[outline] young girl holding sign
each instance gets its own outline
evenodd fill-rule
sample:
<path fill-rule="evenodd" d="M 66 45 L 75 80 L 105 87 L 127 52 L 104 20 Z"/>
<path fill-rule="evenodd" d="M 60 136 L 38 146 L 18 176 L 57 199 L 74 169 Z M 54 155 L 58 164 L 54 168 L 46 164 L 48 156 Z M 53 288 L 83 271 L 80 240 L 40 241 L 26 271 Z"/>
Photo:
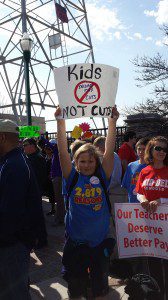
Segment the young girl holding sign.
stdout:
<path fill-rule="evenodd" d="M 140 173 L 136 187 L 136 190 L 138 194 L 137 197 L 140 202 L 142 207 L 149 212 L 152 213 L 156 211 L 159 204 L 168 204 L 168 141 L 165 137 L 159 136 L 151 139 L 147 145 L 144 158 L 148 166 L 143 169 Z M 162 295 L 160 299 L 168 299 L 168 261 L 163 259 L 157 258 L 150 258 L 148 259 L 150 275 L 154 277 L 157 281 L 160 287 Z"/>
<path fill-rule="evenodd" d="M 66 241 L 63 254 L 64 279 L 68 282 L 68 291 L 71 298 L 78 298 L 87 296 L 88 279 L 90 279 L 92 294 L 95 299 L 102 299 L 108 292 L 109 257 L 112 251 L 114 244 L 114 240 L 108 237 L 110 221 L 109 203 L 106 198 L 106 193 L 113 167 L 114 153 L 116 130 L 116 122 L 119 115 L 115 106 L 113 112 L 113 117 L 109 119 L 109 126 L 105 149 L 102 164 L 100 164 L 99 155 L 96 151 L 96 149 L 92 144 L 88 143 L 80 147 L 75 153 L 74 157 L 75 167 L 72 165 L 70 156 L 67 150 L 67 144 L 65 124 L 65 120 L 60 119 L 61 113 L 61 109 L 57 108 L 55 115 L 57 122 L 57 139 L 61 166 L 66 185 L 69 203 L 65 221 L 66 229 Z"/>

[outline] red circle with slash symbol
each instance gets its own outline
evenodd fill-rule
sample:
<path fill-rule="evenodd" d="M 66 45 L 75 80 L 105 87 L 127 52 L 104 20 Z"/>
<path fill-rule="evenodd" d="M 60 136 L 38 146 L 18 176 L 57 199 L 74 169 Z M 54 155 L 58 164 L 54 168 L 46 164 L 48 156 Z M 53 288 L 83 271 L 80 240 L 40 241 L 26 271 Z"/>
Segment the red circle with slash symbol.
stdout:
<path fill-rule="evenodd" d="M 74 90 L 74 95 L 76 100 L 81 104 L 92 104 L 96 102 L 100 99 L 100 89 L 97 83 L 90 81 L 80 81 L 76 86 Z M 88 94 L 92 92 L 92 94 L 90 95 Z M 92 95 L 93 93 L 94 90 L 94 95 Z M 80 90 L 81 88 L 81 92 Z"/>

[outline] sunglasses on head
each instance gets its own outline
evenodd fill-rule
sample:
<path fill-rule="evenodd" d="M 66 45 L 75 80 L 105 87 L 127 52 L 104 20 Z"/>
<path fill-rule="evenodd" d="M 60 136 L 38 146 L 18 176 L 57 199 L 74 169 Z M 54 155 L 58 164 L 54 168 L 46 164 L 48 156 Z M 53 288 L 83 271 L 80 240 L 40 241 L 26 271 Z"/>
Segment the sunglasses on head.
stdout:
<path fill-rule="evenodd" d="M 160 146 L 156 146 L 155 145 L 154 150 L 159 152 L 162 151 L 166 153 L 168 152 L 166 147 L 164 148 Z"/>

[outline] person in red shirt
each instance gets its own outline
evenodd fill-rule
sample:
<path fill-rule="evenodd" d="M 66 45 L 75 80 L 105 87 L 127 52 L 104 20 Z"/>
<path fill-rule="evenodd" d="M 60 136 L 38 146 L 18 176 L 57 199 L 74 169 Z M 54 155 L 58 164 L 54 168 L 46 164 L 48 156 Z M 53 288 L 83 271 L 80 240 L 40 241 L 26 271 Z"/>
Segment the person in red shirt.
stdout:
<path fill-rule="evenodd" d="M 134 147 L 136 143 L 136 133 L 133 131 L 127 131 L 124 136 L 124 142 L 121 146 L 118 151 L 118 154 L 121 160 L 123 172 L 123 176 L 125 172 L 128 164 L 133 161 L 137 160 L 137 158 L 136 154 L 134 150 Z"/>
<path fill-rule="evenodd" d="M 168 204 L 168 140 L 164 137 L 158 136 L 151 139 L 148 144 L 145 151 L 145 155 L 144 159 L 148 166 L 141 170 L 136 186 L 137 198 L 140 202 L 142 207 L 146 210 L 151 213 L 156 211 L 159 204 L 163 203 Z M 150 275 L 155 278 L 159 285 L 161 290 L 161 299 L 168 299 L 168 260 L 157 258 L 153 258 L 151 256 L 148 260 Z"/>
<path fill-rule="evenodd" d="M 140 173 L 136 186 L 136 190 L 138 194 L 138 198 L 141 203 L 142 207 L 148 211 L 152 212 L 156 211 L 157 207 L 160 203 L 164 203 L 168 204 L 168 142 L 166 138 L 162 137 L 156 137 L 151 139 L 148 144 L 146 150 L 144 159 L 148 166 L 143 169 Z"/>

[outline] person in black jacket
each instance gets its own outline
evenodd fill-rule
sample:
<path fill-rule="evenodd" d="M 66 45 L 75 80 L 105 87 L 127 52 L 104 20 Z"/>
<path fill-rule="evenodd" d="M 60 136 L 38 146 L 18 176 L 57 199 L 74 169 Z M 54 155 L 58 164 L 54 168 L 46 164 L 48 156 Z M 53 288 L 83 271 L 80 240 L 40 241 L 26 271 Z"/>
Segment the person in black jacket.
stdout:
<path fill-rule="evenodd" d="M 32 138 L 28 138 L 24 139 L 23 144 L 24 152 L 30 161 L 32 167 L 35 174 L 36 179 L 41 193 L 41 196 L 46 194 L 47 182 L 48 181 L 47 174 L 47 167 L 45 157 L 41 154 L 39 149 L 37 146 L 36 140 Z M 43 223 L 40 229 L 39 234 L 39 238 L 38 243 L 35 248 L 40 248 L 44 247 L 48 245 L 46 228 L 44 223 Z"/>
<path fill-rule="evenodd" d="M 38 184 L 42 195 L 44 195 L 46 191 L 47 177 L 47 169 L 45 157 L 43 156 L 38 147 L 35 139 L 33 138 L 25 138 L 23 142 L 24 153 L 26 154 L 30 161 L 37 179 Z"/>
<path fill-rule="evenodd" d="M 33 171 L 30 163 L 19 146 L 19 133 L 17 125 L 13 121 L 0 119 L 0 299 L 5 300 L 30 300 L 28 280 L 28 273 L 30 252 L 36 245 L 39 233 L 39 226 L 44 226 L 44 221 L 42 209 L 41 194 Z"/>

